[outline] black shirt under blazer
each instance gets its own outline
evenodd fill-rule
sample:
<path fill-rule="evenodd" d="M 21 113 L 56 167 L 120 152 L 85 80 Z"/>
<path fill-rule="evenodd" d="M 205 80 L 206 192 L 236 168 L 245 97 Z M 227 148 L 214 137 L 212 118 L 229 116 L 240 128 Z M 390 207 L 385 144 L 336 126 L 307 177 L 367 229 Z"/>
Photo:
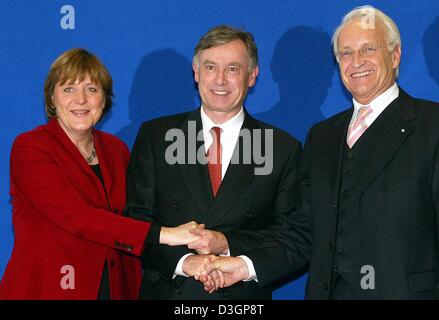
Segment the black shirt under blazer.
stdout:
<path fill-rule="evenodd" d="M 177 226 L 192 220 L 205 224 L 207 229 L 223 232 L 227 238 L 232 256 L 239 255 L 259 246 L 270 227 L 282 224 L 286 217 L 296 206 L 296 179 L 301 153 L 301 144 L 285 132 L 253 119 L 246 111 L 243 127 L 251 130 L 258 129 L 273 129 L 273 169 L 270 175 L 254 175 L 255 164 L 230 164 L 215 199 L 212 194 L 207 165 L 198 164 L 168 164 L 165 159 L 166 148 L 173 142 L 164 140 L 167 131 L 174 128 L 180 128 L 188 138 L 188 121 L 195 121 L 197 134 L 202 127 L 200 112 L 199 108 L 191 112 L 161 118 L 143 123 L 139 132 L 131 156 L 127 177 L 127 203 L 126 214 L 136 218 L 148 221 L 154 221 L 163 226 Z M 141 298 L 146 299 L 271 299 L 272 288 L 266 287 L 262 288 L 254 281 L 239 283 L 229 288 L 222 289 L 211 295 L 204 291 L 202 284 L 192 278 L 178 276 L 172 279 L 176 265 L 182 256 L 193 251 L 184 246 L 173 247 L 165 245 L 147 245 L 142 258 L 144 273 L 141 291 Z M 204 150 L 203 141 L 198 141 L 197 148 Z M 239 150 L 242 154 L 243 148 L 241 144 Z"/>

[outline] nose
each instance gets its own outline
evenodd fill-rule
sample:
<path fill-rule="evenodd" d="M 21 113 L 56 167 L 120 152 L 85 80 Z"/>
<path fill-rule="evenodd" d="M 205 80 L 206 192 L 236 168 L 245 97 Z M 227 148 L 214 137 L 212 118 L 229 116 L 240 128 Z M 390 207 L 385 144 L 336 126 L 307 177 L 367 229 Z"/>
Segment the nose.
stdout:
<path fill-rule="evenodd" d="M 352 59 L 352 64 L 353 62 L 354 67 L 359 67 L 363 65 L 364 63 L 364 59 L 361 55 L 359 50 L 355 50 L 357 51 L 354 51 Z"/>
<path fill-rule="evenodd" d="M 226 74 L 225 70 L 218 70 L 217 75 L 216 73 L 215 81 L 216 85 L 222 86 L 223 85 L 227 82 L 226 75 Z"/>
<path fill-rule="evenodd" d="M 76 95 L 76 99 L 79 104 L 85 104 L 87 100 L 87 98 L 86 94 L 84 90 L 78 90 Z"/>

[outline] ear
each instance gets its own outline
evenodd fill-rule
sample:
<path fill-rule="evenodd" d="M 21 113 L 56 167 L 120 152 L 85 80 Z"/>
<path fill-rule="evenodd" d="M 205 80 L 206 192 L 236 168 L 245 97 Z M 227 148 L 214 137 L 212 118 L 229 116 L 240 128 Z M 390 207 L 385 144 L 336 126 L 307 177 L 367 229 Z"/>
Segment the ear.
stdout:
<path fill-rule="evenodd" d="M 194 72 L 194 79 L 198 84 L 199 78 L 199 67 L 194 61 L 192 64 L 192 68 Z"/>
<path fill-rule="evenodd" d="M 255 85 L 257 76 L 258 76 L 259 71 L 259 67 L 257 66 L 256 66 L 250 71 L 249 82 L 248 87 L 253 87 Z"/>
<path fill-rule="evenodd" d="M 400 64 L 401 56 L 401 48 L 400 46 L 396 46 L 393 51 L 392 54 L 392 65 L 394 69 L 398 68 Z"/>

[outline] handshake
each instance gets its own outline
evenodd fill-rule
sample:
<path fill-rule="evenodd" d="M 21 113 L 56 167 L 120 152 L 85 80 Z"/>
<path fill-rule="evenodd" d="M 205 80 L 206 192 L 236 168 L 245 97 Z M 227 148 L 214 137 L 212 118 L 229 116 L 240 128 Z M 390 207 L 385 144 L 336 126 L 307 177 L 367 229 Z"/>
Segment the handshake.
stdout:
<path fill-rule="evenodd" d="M 249 270 L 247 264 L 243 258 L 239 257 L 229 257 L 229 251 L 228 242 L 223 233 L 205 229 L 204 224 L 198 224 L 194 222 L 190 222 L 173 229 L 173 234 L 176 238 L 175 242 L 170 245 L 187 245 L 187 248 L 195 250 L 197 254 L 184 256 L 182 267 L 182 271 L 186 276 L 193 277 L 204 284 L 204 289 L 211 294 L 220 288 L 228 287 L 238 282 L 249 278 Z M 176 233 L 176 231 L 180 228 L 181 233 Z M 166 230 L 162 229 L 162 233 L 166 234 Z"/>

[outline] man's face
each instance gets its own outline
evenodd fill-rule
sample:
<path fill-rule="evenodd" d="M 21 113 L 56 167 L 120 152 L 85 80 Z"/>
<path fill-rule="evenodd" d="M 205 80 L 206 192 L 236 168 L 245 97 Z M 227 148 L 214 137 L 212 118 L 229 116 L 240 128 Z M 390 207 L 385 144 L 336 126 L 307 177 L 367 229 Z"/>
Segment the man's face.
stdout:
<path fill-rule="evenodd" d="M 339 65 L 341 77 L 344 84 L 347 89 L 359 103 L 367 104 L 386 90 L 395 82 L 394 70 L 398 67 L 400 62 L 401 50 L 399 46 L 395 48 L 392 52 L 387 49 L 388 47 L 385 31 L 380 21 L 376 21 L 374 28 L 363 28 L 361 19 L 354 19 L 346 24 L 341 30 L 338 39 L 338 51 L 355 51 L 350 59 L 344 60 L 340 58 Z M 365 57 L 360 54 L 359 50 L 366 47 L 375 48 L 379 48 L 370 56 Z"/>
<path fill-rule="evenodd" d="M 244 43 L 240 40 L 235 40 L 225 44 L 203 50 L 199 53 L 198 60 L 198 65 L 193 64 L 194 76 L 195 80 L 198 84 L 199 93 L 206 113 L 211 119 L 223 122 L 231 118 L 239 112 L 240 108 L 244 101 L 249 87 L 254 86 L 258 72 L 258 66 L 254 67 L 253 70 L 249 71 L 249 56 Z"/>

